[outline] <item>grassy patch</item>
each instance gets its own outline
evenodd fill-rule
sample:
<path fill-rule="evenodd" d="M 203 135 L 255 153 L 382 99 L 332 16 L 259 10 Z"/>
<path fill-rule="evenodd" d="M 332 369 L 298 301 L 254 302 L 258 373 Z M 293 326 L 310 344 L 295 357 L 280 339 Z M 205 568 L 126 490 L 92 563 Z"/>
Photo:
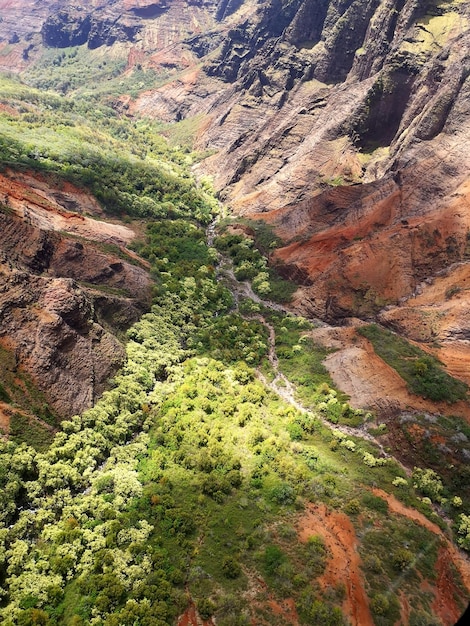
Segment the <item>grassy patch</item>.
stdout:
<path fill-rule="evenodd" d="M 12 412 L 10 419 L 10 424 L 9 435 L 11 440 L 20 443 L 25 443 L 39 451 L 44 451 L 48 448 L 55 434 L 48 429 L 39 422 L 18 412 Z"/>
<path fill-rule="evenodd" d="M 444 370 L 441 362 L 392 332 L 373 324 L 358 329 L 358 333 L 370 340 L 376 353 L 388 364 L 395 369 L 407 383 L 410 391 L 415 394 L 434 401 L 446 401 L 451 403 L 467 399 L 468 387 L 465 383 L 450 376 Z"/>

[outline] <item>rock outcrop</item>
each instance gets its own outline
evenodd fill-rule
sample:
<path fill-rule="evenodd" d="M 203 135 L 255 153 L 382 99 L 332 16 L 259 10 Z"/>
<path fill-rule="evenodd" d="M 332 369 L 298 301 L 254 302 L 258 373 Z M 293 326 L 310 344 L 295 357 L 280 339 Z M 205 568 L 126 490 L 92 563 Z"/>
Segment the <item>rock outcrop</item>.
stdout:
<path fill-rule="evenodd" d="M 17 365 L 28 373 L 55 412 L 62 417 L 78 413 L 91 406 L 106 387 L 107 382 L 123 362 L 124 349 L 118 338 L 149 307 L 150 281 L 146 270 L 127 255 L 120 235 L 129 238 L 134 234 L 127 228 L 102 222 L 73 213 L 65 205 L 91 209 L 96 201 L 70 186 L 61 189 L 55 188 L 44 179 L 10 173 L 13 178 L 0 176 L 0 195 L 3 205 L 0 215 L 0 346 L 14 354 Z M 72 222 L 70 235 L 65 234 L 67 219 Z M 83 217 L 83 231 L 77 230 L 75 222 L 81 225 Z"/>

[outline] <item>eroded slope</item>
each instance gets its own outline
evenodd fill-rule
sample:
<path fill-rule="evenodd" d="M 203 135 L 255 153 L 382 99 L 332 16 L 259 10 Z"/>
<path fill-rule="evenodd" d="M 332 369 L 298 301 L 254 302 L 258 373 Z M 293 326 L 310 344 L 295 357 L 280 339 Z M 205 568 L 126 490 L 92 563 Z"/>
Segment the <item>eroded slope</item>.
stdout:
<path fill-rule="evenodd" d="M 137 320 L 149 306 L 150 288 L 148 272 L 126 255 L 125 246 L 135 235 L 128 227 L 101 222 L 78 211 L 98 210 L 98 206 L 92 197 L 70 186 L 55 186 L 44 178 L 10 173 L 0 176 L 2 207 L 0 214 L 1 284 L 1 306 L 2 323 L 0 340 L 2 347 L 14 355 L 15 366 L 28 373 L 57 414 L 63 417 L 78 413 L 91 406 L 103 391 L 109 379 L 123 362 L 124 350 L 116 336 Z"/>

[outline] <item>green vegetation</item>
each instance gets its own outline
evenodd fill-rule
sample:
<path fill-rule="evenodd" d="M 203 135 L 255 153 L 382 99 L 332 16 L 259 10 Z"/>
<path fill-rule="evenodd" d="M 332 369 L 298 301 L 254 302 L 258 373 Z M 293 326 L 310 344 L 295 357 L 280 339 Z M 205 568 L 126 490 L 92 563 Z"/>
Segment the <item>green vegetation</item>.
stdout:
<path fill-rule="evenodd" d="M 45 451 L 49 446 L 53 440 L 54 432 L 40 421 L 18 412 L 13 412 L 10 417 L 9 438 L 14 441 L 20 443 L 25 443 L 31 446 L 38 451 Z"/>
<path fill-rule="evenodd" d="M 258 365 L 263 357 L 265 357 L 267 349 L 267 331 L 264 325 L 257 321 L 250 321 L 243 319 L 238 315 L 234 314 L 225 316 L 214 322 L 210 327 L 200 331 L 195 340 L 198 351 L 208 354 L 226 363 L 230 363 L 242 360 L 252 366 Z"/>
<path fill-rule="evenodd" d="M 428 414 L 404 413 L 400 417 L 389 421 L 387 425 L 392 433 L 392 441 L 397 437 L 400 442 L 400 450 L 413 465 L 420 469 L 413 472 L 413 482 L 424 497 L 440 503 L 449 517 L 457 521 L 460 513 L 470 513 L 470 470 L 468 466 L 468 456 L 470 452 L 470 427 L 466 421 L 455 416 L 437 416 Z M 388 437 L 385 431 L 383 436 Z"/>
<path fill-rule="evenodd" d="M 314 342 L 309 335 L 308 331 L 314 326 L 304 318 L 284 315 L 272 311 L 264 310 L 264 314 L 275 329 L 276 341 L 276 352 L 279 362 L 279 368 L 288 379 L 295 387 L 297 396 L 303 406 L 316 410 L 325 418 L 333 424 L 339 424 L 357 427 L 369 416 L 362 411 L 353 409 L 347 402 L 347 396 L 335 390 L 330 376 L 323 363 L 328 351 Z"/>
<path fill-rule="evenodd" d="M 297 288 L 295 284 L 280 277 L 276 270 L 276 266 L 268 268 L 267 257 L 273 249 L 279 246 L 281 242 L 272 232 L 269 226 L 262 222 L 243 220 L 239 224 L 230 222 L 229 226 L 240 228 L 248 234 L 229 233 L 221 234 L 215 239 L 214 244 L 218 251 L 229 256 L 233 260 L 235 277 L 241 281 L 250 280 L 254 290 L 257 294 L 276 302 L 288 302 Z M 228 225 L 224 224 L 221 230 L 228 230 Z"/>
<path fill-rule="evenodd" d="M 111 107 L 81 98 L 69 98 L 33 89 L 15 81 L 2 78 L 0 82 L 3 97 L 18 114 L 0 113 L 0 163 L 8 167 L 40 170 L 89 189 L 110 214 L 127 215 L 138 217 L 194 217 L 203 222 L 209 221 L 215 201 L 201 189 L 196 189 L 186 170 L 192 159 L 175 148 L 171 150 L 157 131 L 157 126 L 149 121 L 131 121 L 119 119 Z"/>
<path fill-rule="evenodd" d="M 84 45 L 60 49 L 50 48 L 44 49 L 42 56 L 22 75 L 29 84 L 44 91 L 52 90 L 62 94 L 73 93 L 92 100 L 104 99 L 122 94 L 129 94 L 136 97 L 140 91 L 161 85 L 167 79 L 164 74 L 157 75 L 153 70 L 139 65 L 124 74 L 128 60 L 128 52 L 124 47 L 120 49 L 114 45 L 111 55 L 109 47 L 104 46 L 93 50 Z M 94 89 L 89 90 L 92 84 Z"/>
<path fill-rule="evenodd" d="M 388 330 L 374 324 L 357 329 L 359 333 L 371 341 L 377 354 L 387 363 L 396 370 L 407 383 L 410 391 L 415 394 L 434 401 L 446 401 L 451 403 L 466 399 L 468 388 L 466 384 L 448 375 L 442 368 L 442 364 L 435 358 Z"/>
<path fill-rule="evenodd" d="M 395 624 L 400 615 L 400 604 L 394 581 L 400 580 L 400 593 L 408 593 L 417 586 L 422 578 L 431 582 L 436 578 L 436 565 L 439 548 L 439 539 L 427 530 L 411 521 L 401 517 L 377 518 L 376 514 L 368 513 L 363 523 L 364 533 L 360 551 L 363 561 L 363 568 L 370 586 L 371 608 L 376 624 L 384 625 Z M 414 609 L 432 613 L 433 595 L 424 593 L 415 595 Z M 375 527 L 371 527 L 371 521 L 375 519 Z"/>

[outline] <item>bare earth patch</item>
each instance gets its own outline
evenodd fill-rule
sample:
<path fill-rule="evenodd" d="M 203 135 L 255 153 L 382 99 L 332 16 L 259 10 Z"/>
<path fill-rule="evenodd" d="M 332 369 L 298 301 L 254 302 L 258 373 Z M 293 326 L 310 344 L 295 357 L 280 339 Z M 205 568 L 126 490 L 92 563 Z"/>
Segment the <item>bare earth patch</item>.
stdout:
<path fill-rule="evenodd" d="M 42 230 L 55 230 L 77 235 L 95 241 L 108 242 L 123 246 L 129 243 L 135 236 L 134 232 L 129 228 L 123 225 L 100 221 L 83 213 L 99 217 L 104 216 L 102 209 L 93 197 L 70 184 L 65 183 L 61 188 L 52 188 L 42 177 L 8 172 L 8 176 L 0 175 L 0 200 L 17 215 L 28 223 Z"/>
<path fill-rule="evenodd" d="M 5 403 L 0 403 L 0 434 L 8 435 L 9 431 L 10 423 L 10 418 L 8 410 L 8 405 L 4 404 Z"/>
<path fill-rule="evenodd" d="M 207 620 L 203 620 L 199 615 L 197 611 L 196 607 L 192 599 L 187 609 L 181 617 L 178 620 L 177 626 L 214 626 L 214 623 L 212 619 Z"/>
<path fill-rule="evenodd" d="M 350 397 L 349 403 L 356 408 L 368 408 L 382 410 L 412 410 L 424 412 L 445 414 L 449 412 L 449 404 L 432 402 L 408 392 L 406 383 L 395 370 L 385 363 L 375 352 L 370 342 L 356 333 L 357 325 L 348 327 L 330 327 L 318 328 L 312 332 L 312 338 L 316 342 L 335 351 L 328 355 L 324 362 L 336 386 Z M 465 401 L 452 404 L 452 414 L 465 418 L 470 420 L 470 406 Z M 464 356 L 468 360 L 468 351 Z"/>
<path fill-rule="evenodd" d="M 353 626 L 373 626 L 374 622 L 369 609 L 369 603 L 364 587 L 364 581 L 360 567 L 361 560 L 357 550 L 358 542 L 353 525 L 348 517 L 343 513 L 328 509 L 325 504 L 311 504 L 298 522 L 297 526 L 300 540 L 305 542 L 313 535 L 318 535 L 322 537 L 331 555 L 324 573 L 318 580 L 323 589 L 343 584 L 346 590 L 346 595 L 342 608 L 344 614 L 350 621 Z"/>

